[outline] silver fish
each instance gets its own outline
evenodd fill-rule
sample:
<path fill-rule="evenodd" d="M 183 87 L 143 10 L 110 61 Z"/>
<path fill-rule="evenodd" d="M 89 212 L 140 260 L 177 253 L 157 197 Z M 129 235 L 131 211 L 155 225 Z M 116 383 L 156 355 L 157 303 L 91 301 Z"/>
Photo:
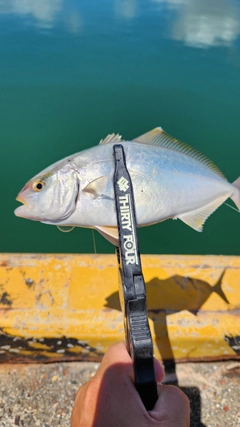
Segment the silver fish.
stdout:
<path fill-rule="evenodd" d="M 25 218 L 59 226 L 75 226 L 93 228 L 97 230 L 112 243 L 117 244 L 118 236 L 113 184 L 114 167 L 113 148 L 114 144 L 119 143 L 123 145 L 126 157 L 127 166 L 132 180 L 135 200 L 137 223 L 139 227 L 146 226 L 163 221 L 169 218 L 179 219 L 197 231 L 202 231 L 202 227 L 205 221 L 227 198 L 231 198 L 240 211 L 240 176 L 233 184 L 229 183 L 220 171 L 211 161 L 195 150 L 171 137 L 158 127 L 131 141 L 123 141 L 119 135 L 112 134 L 100 141 L 99 145 L 68 157 L 52 165 L 31 179 L 20 192 L 16 199 L 24 204 L 15 210 L 15 215 Z"/>

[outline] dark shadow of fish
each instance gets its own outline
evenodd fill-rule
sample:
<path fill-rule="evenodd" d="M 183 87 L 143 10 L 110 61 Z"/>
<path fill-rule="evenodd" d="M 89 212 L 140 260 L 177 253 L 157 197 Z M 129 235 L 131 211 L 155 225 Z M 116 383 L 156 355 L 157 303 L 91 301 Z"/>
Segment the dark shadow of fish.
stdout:
<path fill-rule="evenodd" d="M 165 311 L 169 314 L 175 313 L 183 310 L 187 310 L 196 315 L 199 310 L 212 294 L 214 292 L 224 301 L 229 304 L 228 300 L 222 289 L 222 280 L 225 273 L 225 269 L 220 276 L 216 284 L 212 286 L 207 282 L 202 280 L 193 278 L 186 276 L 175 275 L 164 280 L 157 279 L 157 277 L 146 283 L 146 287 L 148 303 L 148 312 L 149 318 L 152 318 L 154 313 L 158 313 L 160 311 Z M 106 307 L 121 311 L 118 291 L 106 298 L 106 302 L 105 307 Z"/>
<path fill-rule="evenodd" d="M 148 299 L 148 309 L 150 319 L 151 317 L 151 313 L 158 312 L 163 310 L 168 312 L 168 314 L 186 310 L 196 315 L 199 310 L 209 298 L 212 293 L 216 293 L 223 301 L 229 304 L 228 300 L 222 289 L 222 280 L 225 273 L 225 269 L 213 287 L 208 282 L 198 279 L 186 276 L 175 275 L 164 280 L 154 278 L 146 284 L 146 288 Z"/>

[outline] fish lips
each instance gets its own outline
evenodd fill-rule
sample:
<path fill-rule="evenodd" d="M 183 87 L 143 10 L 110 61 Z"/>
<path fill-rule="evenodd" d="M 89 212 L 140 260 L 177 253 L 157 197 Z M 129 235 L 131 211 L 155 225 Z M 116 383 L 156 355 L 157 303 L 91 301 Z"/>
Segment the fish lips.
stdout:
<path fill-rule="evenodd" d="M 39 218 L 35 218 L 33 214 L 28 207 L 20 192 L 17 197 L 16 200 L 23 204 L 22 205 L 18 207 L 14 210 L 14 214 L 18 217 L 24 218 L 27 219 L 36 220 Z"/>
<path fill-rule="evenodd" d="M 18 207 L 14 210 L 14 214 L 18 217 L 29 219 L 35 220 L 36 219 L 32 217 L 31 213 L 25 205 L 22 205 Z"/>

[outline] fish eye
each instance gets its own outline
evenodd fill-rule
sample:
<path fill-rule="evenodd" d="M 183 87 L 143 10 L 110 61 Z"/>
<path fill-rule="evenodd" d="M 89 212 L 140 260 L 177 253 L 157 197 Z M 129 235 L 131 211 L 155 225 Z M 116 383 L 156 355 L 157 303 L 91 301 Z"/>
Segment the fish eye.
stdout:
<path fill-rule="evenodd" d="M 45 184 L 45 182 L 43 181 L 37 181 L 33 183 L 32 187 L 35 192 L 40 192 L 43 188 Z"/>

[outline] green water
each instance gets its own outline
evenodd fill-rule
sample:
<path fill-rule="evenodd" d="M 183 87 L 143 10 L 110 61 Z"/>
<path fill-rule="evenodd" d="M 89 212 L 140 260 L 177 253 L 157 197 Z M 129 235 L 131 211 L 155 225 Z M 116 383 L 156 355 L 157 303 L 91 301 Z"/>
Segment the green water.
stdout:
<path fill-rule="evenodd" d="M 2 0 L 0 4 L 0 124 L 1 158 L 0 179 L 1 197 L 0 252 L 94 252 L 92 231 L 79 228 L 68 234 L 62 233 L 55 227 L 14 217 L 13 211 L 18 204 L 14 199 L 27 180 L 50 164 L 68 155 L 94 145 L 109 133 L 118 132 L 128 140 L 157 126 L 162 126 L 168 133 L 198 149 L 214 161 L 230 181 L 234 181 L 240 174 L 240 1 L 216 0 L 209 1 L 187 0 L 117 0 L 93 1 L 36 0 L 32 3 L 21 0 Z M 139 230 L 141 253 L 157 253 L 240 254 L 240 215 L 223 205 L 206 222 L 203 233 L 198 233 L 179 221 L 169 221 Z M 94 231 L 97 253 L 112 252 L 115 248 Z"/>

